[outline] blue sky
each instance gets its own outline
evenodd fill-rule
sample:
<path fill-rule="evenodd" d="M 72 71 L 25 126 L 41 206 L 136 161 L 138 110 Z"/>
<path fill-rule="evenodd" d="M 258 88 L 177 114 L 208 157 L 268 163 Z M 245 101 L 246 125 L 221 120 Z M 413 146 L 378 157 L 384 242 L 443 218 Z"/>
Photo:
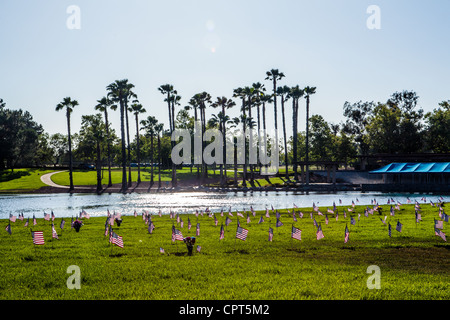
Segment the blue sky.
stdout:
<path fill-rule="evenodd" d="M 66 132 L 65 114 L 54 112 L 57 103 L 68 95 L 80 103 L 72 115 L 73 131 L 78 131 L 82 115 L 95 113 L 94 108 L 97 100 L 106 95 L 106 86 L 115 80 L 126 78 L 136 86 L 135 91 L 149 114 L 167 123 L 167 108 L 157 88 L 164 83 L 172 83 L 181 96 L 183 106 L 196 92 L 207 91 L 214 97 L 223 96 L 231 97 L 233 89 L 260 81 L 270 88 L 272 84 L 264 80 L 266 71 L 275 68 L 286 74 L 280 85 L 316 86 L 318 92 L 311 99 L 311 114 L 322 114 L 327 121 L 337 123 L 343 120 L 342 108 L 345 101 L 386 101 L 393 92 L 413 89 L 420 97 L 419 104 L 426 112 L 436 108 L 441 101 L 450 99 L 450 18 L 450 0 L 430 1 L 398 0 L 393 1 L 335 0 L 304 1 L 296 0 L 268 1 L 264 0 L 220 1 L 215 0 L 125 1 L 1 0 L 0 5 L 0 96 L 12 110 L 20 108 L 30 111 L 36 121 L 42 124 L 48 133 Z M 381 30 L 368 30 L 366 22 L 370 15 L 366 11 L 369 5 L 377 5 L 381 11 Z M 65 12 L 70 4 L 80 7 L 81 30 L 67 29 L 66 22 L 70 15 Z M 115 128 L 119 126 L 119 115 L 117 111 L 110 116 Z M 304 107 L 300 113 L 299 129 L 304 130 Z M 268 113 L 270 122 L 273 111 L 271 107 Z M 237 107 L 230 115 L 237 116 Z M 286 112 L 290 124 L 291 113 Z"/>

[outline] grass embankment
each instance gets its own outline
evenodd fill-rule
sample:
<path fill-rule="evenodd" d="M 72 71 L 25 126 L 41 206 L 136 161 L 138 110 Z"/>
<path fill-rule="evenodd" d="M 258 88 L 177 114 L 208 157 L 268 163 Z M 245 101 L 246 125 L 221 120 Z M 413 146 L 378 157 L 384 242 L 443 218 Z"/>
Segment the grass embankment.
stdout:
<path fill-rule="evenodd" d="M 36 190 L 42 187 L 46 186 L 40 179 L 41 176 L 48 173 L 56 171 L 58 170 L 37 169 L 26 168 L 24 169 L 14 169 L 13 171 L 9 170 L 0 171 L 0 192 L 15 191 L 25 191 Z"/>
<path fill-rule="evenodd" d="M 80 232 L 71 231 L 69 217 L 63 231 L 59 227 L 62 218 L 56 218 L 55 224 L 60 239 L 51 241 L 51 223 L 40 218 L 32 229 L 44 231 L 46 245 L 34 248 L 29 229 L 21 220 L 11 223 L 12 235 L 4 231 L 8 221 L 1 220 L 0 247 L 1 262 L 0 299 L 245 299 L 423 299 L 449 299 L 449 245 L 434 234 L 433 219 L 439 219 L 437 208 L 422 203 L 422 222 L 416 225 L 413 205 L 404 205 L 393 216 L 389 216 L 389 206 L 384 206 L 384 213 L 364 216 L 364 208 L 357 206 L 352 214 L 357 225 L 350 225 L 350 213 L 344 219 L 343 212 L 347 207 L 339 208 L 339 220 L 329 213 L 329 224 L 325 224 L 325 216 L 314 215 L 315 220 L 321 224 L 325 238 L 316 241 L 316 229 L 310 216 L 311 208 L 295 210 L 304 212 L 304 217 L 296 222 L 286 210 L 280 210 L 283 226 L 275 228 L 275 214 L 271 212 L 270 220 L 264 216 L 265 212 L 257 212 L 256 216 L 250 215 L 251 221 L 248 225 L 245 218 L 239 218 L 241 226 L 250 230 L 246 241 L 236 240 L 236 213 L 232 218 L 232 223 L 226 228 L 224 240 L 219 241 L 220 227 L 228 214 L 215 213 L 219 223 L 215 226 L 214 219 L 207 216 L 179 215 L 184 222 L 183 228 L 167 215 L 160 217 L 154 213 L 153 218 L 156 229 L 150 235 L 141 216 L 124 215 L 122 225 L 113 229 L 123 238 L 124 248 L 112 247 L 104 233 L 105 216 L 85 220 Z M 201 223 L 196 245 L 201 245 L 201 252 L 188 257 L 185 243 L 171 241 L 171 230 L 173 223 L 185 236 L 194 236 L 196 222 Z M 69 290 L 66 285 L 69 275 L 66 268 L 75 264 L 81 269 L 81 290 Z M 372 274 L 367 274 L 367 267 L 377 265 L 381 272 L 381 289 L 368 289 L 367 280 Z M 292 223 L 302 230 L 302 241 L 290 239 Z M 379 220 L 385 216 L 392 226 L 392 237 L 388 237 L 388 227 Z M 350 241 L 344 245 L 344 232 L 346 224 L 350 231 Z M 398 219 L 404 225 L 401 234 L 394 229 Z M 269 226 L 274 229 L 273 243 L 268 241 Z M 135 208 L 128 208 L 123 214 L 132 214 Z M 262 214 L 265 222 L 257 224 Z M 188 217 L 193 227 L 188 231 Z M 159 252 L 160 247 L 164 248 L 165 254 Z M 444 222 L 444 232 L 448 224 Z"/>

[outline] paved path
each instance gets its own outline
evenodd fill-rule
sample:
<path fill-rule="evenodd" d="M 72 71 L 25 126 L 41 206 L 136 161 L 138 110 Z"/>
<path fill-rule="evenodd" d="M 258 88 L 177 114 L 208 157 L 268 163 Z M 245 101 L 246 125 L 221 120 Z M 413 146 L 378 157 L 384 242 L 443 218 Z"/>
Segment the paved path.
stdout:
<path fill-rule="evenodd" d="M 65 186 L 54 183 L 51 179 L 51 176 L 54 174 L 67 171 L 68 170 L 64 170 L 62 171 L 53 172 L 46 174 L 42 175 L 40 178 L 43 183 L 49 186 L 55 187 L 58 188 L 62 188 L 69 189 L 69 186 Z"/>

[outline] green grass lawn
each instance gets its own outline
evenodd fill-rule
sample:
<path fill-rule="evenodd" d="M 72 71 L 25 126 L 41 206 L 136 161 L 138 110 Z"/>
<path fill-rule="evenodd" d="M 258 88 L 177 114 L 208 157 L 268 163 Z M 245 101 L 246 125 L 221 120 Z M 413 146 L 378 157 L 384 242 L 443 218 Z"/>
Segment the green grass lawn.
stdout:
<path fill-rule="evenodd" d="M 261 224 L 257 222 L 265 212 L 257 212 L 256 216 L 250 215 L 251 221 L 248 225 L 245 218 L 240 218 L 241 226 L 250 230 L 246 241 L 235 240 L 237 215 L 231 217 L 232 223 L 226 227 L 224 240 L 219 241 L 220 226 L 225 220 L 227 214 L 214 213 L 219 221 L 216 227 L 213 219 L 207 216 L 179 215 L 184 222 L 183 228 L 167 215 L 160 217 L 154 213 L 155 230 L 150 235 L 139 211 L 138 217 L 124 215 L 122 225 L 113 230 L 123 238 L 124 249 L 110 245 L 104 234 L 105 217 L 86 219 L 79 233 L 70 230 L 70 218 L 65 219 L 67 223 L 62 231 L 59 227 L 62 218 L 56 218 L 55 224 L 60 240 L 51 240 L 51 222 L 40 219 L 32 229 L 44 231 L 46 245 L 33 247 L 30 231 L 21 220 L 11 224 L 12 236 L 5 231 L 8 220 L 1 220 L 0 247 L 2 277 L 0 279 L 0 299 L 140 299 L 185 300 L 200 299 L 249 300 L 356 299 L 422 299 L 450 299 L 449 245 L 434 234 L 433 221 L 439 219 L 437 208 L 422 204 L 422 222 L 416 225 L 413 205 L 403 205 L 392 218 L 389 214 L 389 207 L 384 205 L 384 214 L 392 226 L 392 238 L 388 236 L 388 227 L 381 222 L 378 213 L 364 217 L 363 208 L 357 206 L 353 214 L 357 225 L 350 225 L 350 215 L 343 217 L 343 207 L 339 208 L 339 220 L 329 213 L 329 223 L 325 224 L 325 216 L 313 215 L 317 222 L 321 224 L 325 238 L 316 241 L 316 229 L 309 215 L 311 208 L 301 209 L 305 216 L 296 223 L 286 210 L 280 210 L 283 226 L 276 228 L 274 213 Z M 201 245 L 201 252 L 188 257 L 185 243 L 171 241 L 171 229 L 173 224 L 186 236 L 194 236 L 197 221 L 201 225 L 196 244 Z M 67 267 L 77 265 L 81 272 L 81 290 L 68 289 L 66 283 L 71 273 L 67 273 Z M 380 267 L 380 289 L 368 289 L 367 281 L 372 274 L 366 271 L 371 264 Z M 302 230 L 302 241 L 290 239 L 292 223 Z M 350 241 L 344 245 L 344 232 L 346 224 L 350 231 Z M 397 232 L 394 227 L 399 219 L 403 226 L 402 233 Z M 274 229 L 273 243 L 268 241 L 269 226 Z M 188 217 L 193 227 L 188 231 Z M 444 233 L 449 224 L 444 222 Z M 159 252 L 160 247 L 164 248 L 165 254 Z"/>
<path fill-rule="evenodd" d="M 26 168 L 28 169 L 16 169 L 12 172 L 9 170 L 0 171 L 0 191 L 19 190 L 23 191 L 30 190 L 36 190 L 46 185 L 41 182 L 40 178 L 42 175 L 58 170 L 36 169 Z"/>

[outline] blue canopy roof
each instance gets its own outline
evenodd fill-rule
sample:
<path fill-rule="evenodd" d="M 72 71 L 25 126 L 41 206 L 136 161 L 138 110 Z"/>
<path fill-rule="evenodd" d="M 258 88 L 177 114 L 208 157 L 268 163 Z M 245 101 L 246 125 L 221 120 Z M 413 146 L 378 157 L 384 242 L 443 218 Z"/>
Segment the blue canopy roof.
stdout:
<path fill-rule="evenodd" d="M 387 174 L 391 173 L 391 174 L 414 173 L 450 173 L 450 162 L 441 162 L 437 163 L 432 162 L 428 163 L 392 163 L 374 171 L 370 171 L 369 173 L 374 174 Z"/>

